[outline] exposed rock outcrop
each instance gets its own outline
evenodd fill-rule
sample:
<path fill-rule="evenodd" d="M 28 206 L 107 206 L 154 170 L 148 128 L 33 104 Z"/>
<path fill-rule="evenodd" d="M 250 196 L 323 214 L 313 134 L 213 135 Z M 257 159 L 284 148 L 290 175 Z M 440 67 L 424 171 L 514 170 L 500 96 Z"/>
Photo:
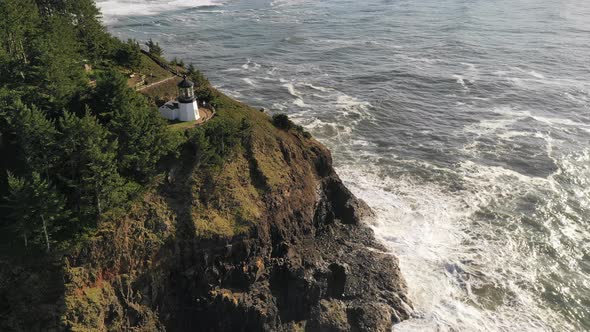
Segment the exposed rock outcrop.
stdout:
<path fill-rule="evenodd" d="M 394 323 L 407 318 L 411 309 L 396 258 L 374 239 L 372 232 L 362 221 L 372 215 L 371 210 L 344 186 L 333 169 L 330 152 L 319 143 L 294 131 L 286 132 L 273 127 L 266 115 L 241 105 L 242 109 L 231 114 L 221 110 L 222 116 L 246 117 L 254 126 L 243 147 L 219 169 L 203 172 L 193 161 L 178 165 L 169 181 L 162 179 L 122 218 L 103 222 L 92 239 L 62 260 L 64 290 L 58 319 L 44 324 L 58 329 L 79 330 L 198 331 L 388 331 Z"/>

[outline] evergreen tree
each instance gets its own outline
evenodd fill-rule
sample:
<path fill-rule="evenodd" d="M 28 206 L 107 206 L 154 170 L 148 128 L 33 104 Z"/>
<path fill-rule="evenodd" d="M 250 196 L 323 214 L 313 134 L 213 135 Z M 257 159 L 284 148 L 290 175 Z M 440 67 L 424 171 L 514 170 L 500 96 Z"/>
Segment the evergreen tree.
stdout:
<path fill-rule="evenodd" d="M 140 96 L 127 86 L 127 79 L 121 74 L 114 70 L 110 70 L 101 74 L 97 79 L 96 85 L 90 97 L 89 103 L 92 113 L 105 125 L 109 124 L 113 118 L 118 113 L 123 113 L 136 106 L 141 103 Z"/>
<path fill-rule="evenodd" d="M 118 151 L 117 158 L 120 170 L 123 174 L 139 180 L 144 180 L 154 172 L 156 164 L 160 158 L 170 152 L 176 145 L 174 138 L 167 128 L 165 120 L 161 118 L 156 108 L 150 106 L 145 98 L 128 87 L 126 80 L 121 74 L 113 71 L 106 73 L 98 79 L 96 88 L 92 97 L 93 101 L 92 110 L 118 141 Z"/>
<path fill-rule="evenodd" d="M 87 114 L 83 117 L 79 118 L 73 114 L 66 112 L 59 122 L 61 133 L 59 142 L 62 149 L 61 158 L 60 177 L 69 189 L 69 200 L 82 220 L 87 220 L 91 218 L 97 219 L 109 208 L 119 205 L 126 197 L 126 190 L 123 179 L 118 175 L 116 161 L 117 141 L 109 140 L 109 133 L 98 121 L 94 116 Z"/>
<path fill-rule="evenodd" d="M 38 26 L 40 22 L 36 5 L 33 0 L 2 0 L 0 3 L 0 36 L 0 82 L 5 83 L 19 81 L 23 81 L 26 77 L 27 67 L 30 63 L 32 57 L 31 53 L 34 48 L 33 41 L 35 37 L 39 32 Z"/>
<path fill-rule="evenodd" d="M 20 155 L 29 171 L 36 171 L 48 176 L 48 171 L 54 164 L 56 160 L 56 147 L 57 131 L 53 122 L 49 120 L 45 117 L 44 113 L 34 106 L 30 108 L 21 103 L 23 102 L 17 101 L 16 108 L 17 110 L 15 119 L 16 125 L 15 131 L 19 147 L 21 151 Z"/>
<path fill-rule="evenodd" d="M 8 173 L 9 193 L 7 200 L 10 211 L 10 217 L 13 221 L 14 228 L 23 238 L 25 247 L 28 247 L 29 243 L 39 244 L 43 243 L 47 251 L 51 251 L 52 237 L 60 229 L 60 222 L 66 221 L 67 215 L 63 198 L 50 183 L 42 179 L 38 172 L 33 172 L 29 180 L 17 177 Z"/>
<path fill-rule="evenodd" d="M 214 152 L 214 150 L 211 146 L 205 134 L 205 130 L 201 127 L 197 127 L 192 129 L 187 132 L 188 140 L 188 148 L 192 150 L 190 155 L 193 163 L 198 167 L 202 165 L 212 165 L 216 164 L 222 160 Z"/>
<path fill-rule="evenodd" d="M 146 47 L 147 45 L 149 49 L 149 53 L 151 54 L 159 57 L 162 56 L 163 50 L 160 46 L 159 43 L 155 42 L 150 38 L 148 42 L 146 42 Z"/>
<path fill-rule="evenodd" d="M 205 102 L 210 103 L 213 98 L 213 95 L 211 89 L 210 84 L 208 80 L 202 72 L 198 70 L 191 64 L 188 69 L 190 78 L 195 84 L 195 96 L 200 100 Z"/>
<path fill-rule="evenodd" d="M 93 0 L 36 0 L 41 16 L 45 18 L 54 18 L 59 16 L 66 19 L 68 24 L 72 27 L 75 33 L 75 37 L 82 47 L 80 50 L 87 59 L 99 60 L 110 53 L 110 37 L 102 24 L 100 11 Z"/>
<path fill-rule="evenodd" d="M 125 43 L 120 43 L 120 45 L 116 51 L 114 58 L 116 63 L 121 66 L 130 68 L 136 70 L 141 66 L 142 61 L 142 57 L 140 49 L 138 43 L 130 39 Z"/>
<path fill-rule="evenodd" d="M 190 64 L 189 65 L 187 69 L 189 77 L 193 77 L 192 76 L 196 71 L 196 69 L 192 63 Z"/>
<path fill-rule="evenodd" d="M 45 94 L 39 94 L 41 99 L 33 101 L 37 104 L 41 103 L 48 104 L 47 108 L 52 108 L 60 110 L 68 103 L 70 98 L 87 85 L 83 73 L 83 62 L 78 50 L 80 46 L 76 40 L 73 28 L 64 17 L 57 16 L 49 18 L 46 22 L 46 33 L 37 42 L 37 52 L 35 61 L 37 82 L 38 86 Z"/>
<path fill-rule="evenodd" d="M 66 0 L 66 12 L 73 17 L 73 25 L 75 26 L 78 40 L 83 46 L 83 52 L 89 59 L 99 60 L 106 56 L 110 53 L 110 45 L 109 41 L 110 37 L 101 22 L 101 14 L 94 1 L 95 0 Z"/>
<path fill-rule="evenodd" d="M 216 118 L 209 122 L 205 128 L 205 134 L 207 137 L 216 154 L 222 157 L 227 157 L 233 147 L 240 143 L 241 139 L 241 134 L 239 124 L 233 120 Z"/>
<path fill-rule="evenodd" d="M 39 242 L 49 248 L 56 235 L 59 213 L 64 207 L 82 222 L 87 224 L 128 199 L 130 182 L 126 182 L 123 177 L 137 181 L 145 181 L 155 172 L 158 161 L 179 145 L 179 135 L 172 135 L 165 122 L 143 96 L 128 87 L 126 77 L 111 71 L 99 79 L 95 88 L 91 88 L 83 69 L 86 63 L 107 65 L 112 61 L 126 68 L 140 67 L 142 58 L 140 47 L 135 41 L 122 42 L 109 36 L 100 21 L 100 15 L 93 0 L 0 0 L 0 104 L 0 197 L 8 197 L 11 203 L 0 211 L 0 215 L 12 215 L 20 236 L 26 237 L 27 245 Z M 151 40 L 147 43 L 152 54 L 160 57 L 163 49 Z M 25 177 L 6 176 L 8 170 Z M 93 115 L 82 111 L 88 105 Z M 26 106 L 18 100 L 27 100 Z"/>

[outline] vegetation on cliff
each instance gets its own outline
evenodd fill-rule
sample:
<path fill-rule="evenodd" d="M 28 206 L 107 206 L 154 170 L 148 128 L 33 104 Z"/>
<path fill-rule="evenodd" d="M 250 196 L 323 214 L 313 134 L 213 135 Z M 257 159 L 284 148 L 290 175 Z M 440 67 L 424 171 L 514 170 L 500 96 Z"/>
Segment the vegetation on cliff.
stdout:
<path fill-rule="evenodd" d="M 141 94 L 131 88 L 123 72 L 143 69 L 164 76 L 153 60 L 141 53 L 137 41 L 123 42 L 109 35 L 100 23 L 98 10 L 92 0 L 3 0 L 0 9 L 0 81 L 0 323 L 0 331 L 67 330 L 76 331 L 237 330 L 383 330 L 408 315 L 403 281 L 396 264 L 373 239 L 369 230 L 359 224 L 361 216 L 371 212 L 341 184 L 331 165 L 330 152 L 282 114 L 269 118 L 266 114 L 229 98 L 215 90 L 198 70 L 177 61 L 169 64 L 187 73 L 197 83 L 196 96 L 216 106 L 217 116 L 203 126 L 186 130 L 173 129 L 159 116 L 155 105 L 167 94 L 165 85 Z M 150 40 L 148 45 L 154 59 L 162 62 L 160 45 Z"/>
<path fill-rule="evenodd" d="M 92 1 L 58 1 L 8 0 L 0 3 L 0 13 L 5 19 L 0 27 L 0 123 L 2 163 L 0 167 L 0 196 L 11 203 L 2 205 L 2 214 L 13 217 L 3 218 L 1 226 L 22 243 L 26 252 L 42 248 L 50 251 L 52 243 L 65 243 L 89 228 L 94 228 L 106 213 L 126 206 L 135 198 L 140 196 L 145 184 L 161 171 L 157 165 L 163 157 L 177 155 L 178 147 L 187 139 L 178 133 L 168 130 L 166 121 L 162 119 L 149 99 L 128 87 L 127 79 L 120 72 L 125 68 L 140 67 L 144 59 L 137 44 L 133 41 L 121 42 L 107 33 L 99 21 L 99 13 Z M 52 202 L 47 200 L 44 207 L 38 198 L 41 183 L 59 197 L 68 213 L 60 214 L 50 213 Z M 209 84 L 197 70 L 190 74 L 200 80 L 200 90 L 210 89 Z M 38 201 L 34 213 L 21 210 L 18 206 L 30 206 L 32 201 Z M 162 53 L 157 44 L 150 41 L 155 52 Z M 51 219 L 50 226 L 44 224 L 42 219 Z M 19 245 L 13 241 L 9 241 L 11 249 Z M 52 230 L 42 230 L 46 226 Z"/>

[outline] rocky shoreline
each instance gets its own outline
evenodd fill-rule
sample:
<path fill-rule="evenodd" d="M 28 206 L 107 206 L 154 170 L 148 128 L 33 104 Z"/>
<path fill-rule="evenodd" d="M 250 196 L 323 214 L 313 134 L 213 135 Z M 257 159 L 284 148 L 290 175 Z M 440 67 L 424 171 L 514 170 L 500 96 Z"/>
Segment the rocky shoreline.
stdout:
<path fill-rule="evenodd" d="M 2 326 L 32 331 L 388 331 L 396 323 L 409 318 L 412 308 L 396 258 L 375 240 L 372 230 L 363 222 L 372 219 L 372 210 L 345 187 L 334 170 L 330 152 L 306 133 L 293 129 L 286 130 L 275 127 L 267 115 L 224 96 L 217 115 L 249 123 L 251 129 L 239 149 L 218 168 L 206 170 L 199 166 L 198 155 L 193 149 L 185 148 L 178 161 L 170 164 L 167 176 L 161 176 L 129 210 L 102 221 L 92 235 L 62 256 L 24 268 L 3 267 L 3 280 L 14 287 L 3 287 L 0 297 L 9 299 L 7 319 Z M 28 322 L 27 317 L 37 317 L 36 322 Z"/>
<path fill-rule="evenodd" d="M 108 257 L 122 257 L 120 261 L 111 261 L 95 271 L 117 288 L 125 284 L 120 275 L 129 275 L 129 300 L 124 300 L 116 291 L 111 303 L 102 303 L 105 308 L 119 308 L 111 312 L 98 313 L 100 317 L 113 316 L 111 327 L 151 326 L 157 330 L 185 331 L 389 331 L 392 325 L 410 317 L 411 306 L 396 258 L 375 240 L 371 229 L 363 223 L 363 219 L 371 218 L 372 212 L 366 204 L 356 198 L 343 184 L 333 169 L 330 151 L 314 140 L 303 140 L 295 134 L 279 131 L 263 143 L 254 139 L 243 157 L 248 160 L 248 180 L 266 190 L 261 199 L 262 212 L 254 227 L 246 234 L 205 239 L 194 235 L 194 218 L 186 215 L 195 205 L 209 204 L 211 199 L 201 202 L 186 199 L 195 188 L 184 186 L 191 175 L 188 169 L 179 170 L 174 182 L 162 184 L 147 206 L 165 204 L 172 209 L 156 217 L 138 215 L 126 220 L 102 239 L 108 243 L 120 243 L 122 239 L 138 239 L 131 234 L 120 233 L 126 229 L 131 233 L 151 217 L 158 238 L 171 238 L 154 252 L 147 249 L 148 243 L 138 240 L 103 256 L 109 261 Z M 281 175 L 286 181 L 270 190 L 266 155 L 276 146 L 280 151 Z M 76 257 L 74 265 L 87 266 L 104 260 L 91 253 L 91 257 Z M 65 314 L 75 327 L 85 316 L 79 316 L 70 311 Z M 78 282 L 70 282 L 69 288 L 74 294 L 85 287 Z M 99 241 L 91 252 L 99 253 L 105 249 L 106 243 Z M 173 229 L 177 233 L 173 238 L 168 235 Z M 269 140 L 277 146 L 268 145 Z"/>

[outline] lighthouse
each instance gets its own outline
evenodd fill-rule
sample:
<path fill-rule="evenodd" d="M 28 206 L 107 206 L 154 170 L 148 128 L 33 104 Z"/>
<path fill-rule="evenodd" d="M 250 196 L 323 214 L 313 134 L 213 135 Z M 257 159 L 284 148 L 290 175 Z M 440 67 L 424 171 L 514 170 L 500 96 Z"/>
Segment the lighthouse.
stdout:
<path fill-rule="evenodd" d="M 194 83 L 186 78 L 186 74 L 178 85 L 179 94 L 178 101 L 179 108 L 178 113 L 178 120 L 183 121 L 195 121 L 199 119 L 199 114 L 197 102 L 194 95 Z"/>
<path fill-rule="evenodd" d="M 196 99 L 194 93 L 194 83 L 188 79 L 185 75 L 180 83 L 178 83 L 178 97 L 176 100 L 170 101 L 163 105 L 159 108 L 160 114 L 165 118 L 171 120 L 177 120 L 185 122 L 200 120 L 200 116 Z"/>

